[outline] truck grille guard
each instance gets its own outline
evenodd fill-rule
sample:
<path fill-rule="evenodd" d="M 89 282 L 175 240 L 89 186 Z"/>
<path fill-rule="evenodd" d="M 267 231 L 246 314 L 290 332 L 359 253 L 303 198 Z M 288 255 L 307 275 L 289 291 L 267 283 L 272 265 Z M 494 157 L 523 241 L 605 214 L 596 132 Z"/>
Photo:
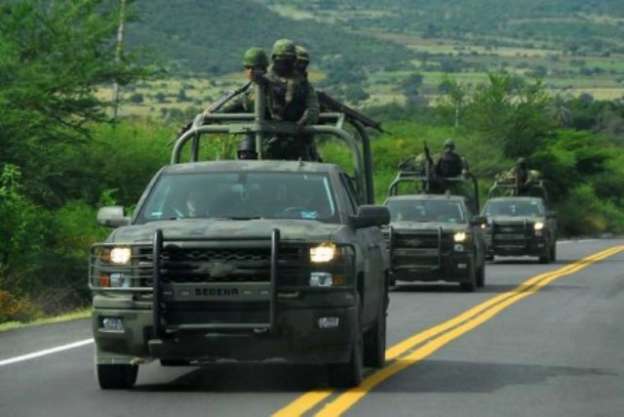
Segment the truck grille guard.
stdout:
<path fill-rule="evenodd" d="M 416 251 L 420 248 L 407 248 L 401 247 L 397 244 L 399 236 L 417 237 L 424 230 L 415 230 L 402 234 L 396 231 L 391 225 L 388 232 L 388 248 L 392 270 L 395 270 L 394 251 L 400 249 L 410 249 Z M 437 240 L 436 239 L 437 247 L 437 266 L 433 265 L 441 270 L 443 263 L 443 230 L 440 226 L 435 229 Z"/>
<path fill-rule="evenodd" d="M 279 229 L 273 229 L 270 238 L 249 238 L 236 240 L 255 241 L 266 241 L 270 239 L 270 281 L 266 286 L 268 290 L 268 295 L 267 299 L 269 308 L 268 320 L 264 322 L 242 323 L 207 323 L 185 324 L 175 326 L 181 330 L 261 330 L 271 332 L 275 329 L 277 294 L 278 262 L 280 235 Z M 153 293 L 152 302 L 153 326 L 154 338 L 161 339 L 166 336 L 168 324 L 166 316 L 167 310 L 167 304 L 164 299 L 163 288 L 164 283 L 162 269 L 163 265 L 162 258 L 163 251 L 167 242 L 161 230 L 157 230 L 154 235 L 153 244 Z M 175 238 L 175 242 L 229 241 L 233 239 L 205 239 L 189 238 L 185 239 Z"/>

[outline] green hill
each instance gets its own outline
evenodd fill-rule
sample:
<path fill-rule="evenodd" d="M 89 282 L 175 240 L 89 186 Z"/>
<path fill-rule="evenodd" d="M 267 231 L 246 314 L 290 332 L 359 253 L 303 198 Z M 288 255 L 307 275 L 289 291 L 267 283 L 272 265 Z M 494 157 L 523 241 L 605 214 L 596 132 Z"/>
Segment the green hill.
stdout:
<path fill-rule="evenodd" d="M 525 41 L 530 40 L 561 43 L 579 43 L 594 48 L 598 46 L 621 48 L 621 40 L 624 35 L 624 0 L 517 0 L 511 1 L 493 0 L 313 0 L 260 0 L 272 7 L 297 7 L 319 16 L 330 15 L 354 28 L 375 29 L 386 32 L 423 34 L 432 37 L 456 37 L 475 36 L 502 37 Z"/>
<path fill-rule="evenodd" d="M 335 25 L 319 23 L 314 21 L 299 21 L 279 15 L 260 3 L 250 0 L 211 1 L 193 0 L 138 0 L 133 4 L 138 20 L 128 26 L 128 37 L 130 45 L 154 51 L 163 62 L 173 64 L 172 68 L 178 71 L 224 73 L 239 70 L 242 54 L 249 46 L 261 46 L 268 49 L 277 38 L 290 38 L 305 45 L 310 49 L 316 64 L 322 67 L 333 66 L 375 68 L 399 61 L 408 61 L 411 52 L 401 46 L 362 35 L 348 32 Z"/>

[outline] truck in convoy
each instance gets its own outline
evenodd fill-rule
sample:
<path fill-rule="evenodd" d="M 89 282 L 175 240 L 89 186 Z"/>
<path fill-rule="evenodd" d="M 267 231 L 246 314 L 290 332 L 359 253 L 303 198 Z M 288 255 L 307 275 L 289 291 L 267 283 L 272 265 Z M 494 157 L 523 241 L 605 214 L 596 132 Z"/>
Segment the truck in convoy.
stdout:
<path fill-rule="evenodd" d="M 256 113 L 214 114 L 199 118 L 176 140 L 170 164 L 160 170 L 147 186 L 132 215 L 127 218 L 122 207 L 104 207 L 97 213 L 100 224 L 115 228 L 105 241 L 94 245 L 91 252 L 89 282 L 93 295 L 92 327 L 96 345 L 95 362 L 97 378 L 102 389 L 125 389 L 134 386 L 140 365 L 157 359 L 163 366 L 200 365 L 224 360 L 326 365 L 331 386 L 348 387 L 360 384 L 364 365 L 380 368 L 384 364 L 386 340 L 386 314 L 388 306 L 389 262 L 381 226 L 390 222 L 388 208 L 372 205 L 373 196 L 370 148 L 366 131 L 358 121 L 342 113 L 323 113 L 317 125 L 306 127 L 303 134 L 333 136 L 345 143 L 353 152 L 355 172 L 352 176 L 334 164 L 301 161 L 259 160 L 199 161 L 200 142 L 214 138 L 214 134 L 254 135 L 259 150 L 269 136 L 302 134 L 294 123 L 265 121 L 262 105 L 265 92 L 262 85 L 256 85 Z M 190 162 L 182 162 L 183 149 L 189 144 Z M 344 129 L 345 122 L 354 128 Z"/>
<path fill-rule="evenodd" d="M 391 225 L 385 229 L 391 263 L 391 285 L 396 286 L 401 282 L 430 281 L 442 281 L 458 283 L 464 291 L 472 291 L 485 285 L 486 249 L 482 228 L 486 220 L 479 216 L 478 194 L 478 184 L 475 178 L 469 174 L 451 178 L 437 179 L 427 170 L 411 170 L 401 169 L 389 188 L 389 196 L 385 204 L 389 208 L 391 215 Z M 401 186 L 408 188 L 407 192 L 401 190 Z"/>
<path fill-rule="evenodd" d="M 488 259 L 493 260 L 495 256 L 530 256 L 537 257 L 541 263 L 555 262 L 557 255 L 557 219 L 556 212 L 550 209 L 548 194 L 543 180 L 536 180 L 520 193 L 514 181 L 501 180 L 496 182 L 490 190 L 488 199 L 483 210 L 483 214 L 487 219 L 487 225 L 485 229 L 488 252 Z"/>

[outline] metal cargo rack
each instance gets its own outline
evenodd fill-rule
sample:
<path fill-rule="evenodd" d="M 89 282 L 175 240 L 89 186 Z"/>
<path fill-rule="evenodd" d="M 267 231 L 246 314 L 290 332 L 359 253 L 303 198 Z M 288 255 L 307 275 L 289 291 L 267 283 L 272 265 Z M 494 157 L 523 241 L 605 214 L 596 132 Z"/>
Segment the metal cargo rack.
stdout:
<path fill-rule="evenodd" d="M 315 139 L 320 135 L 330 135 L 345 143 L 353 154 L 355 169 L 355 186 L 359 201 L 363 204 L 374 204 L 374 193 L 373 172 L 370 139 L 365 127 L 361 122 L 347 114 L 342 112 L 320 113 L 318 124 L 307 126 L 302 130 L 298 130 L 296 124 L 292 122 L 274 121 L 266 119 L 266 87 L 260 83 L 254 83 L 255 94 L 254 113 L 215 113 L 199 114 L 195 119 L 189 130 L 183 133 L 175 142 L 172 152 L 170 164 L 176 164 L 181 163 L 182 150 L 187 143 L 191 143 L 190 162 L 199 162 L 199 140 L 204 140 L 206 136 L 217 134 L 246 135 L 255 135 L 255 148 L 259 159 L 263 159 L 262 150 L 262 143 L 271 135 L 279 134 L 286 135 L 309 135 Z M 352 127 L 353 133 L 344 128 L 347 124 Z"/>
<path fill-rule="evenodd" d="M 480 212 L 479 196 L 479 188 L 477 178 L 470 174 L 454 177 L 446 177 L 433 179 L 427 167 L 425 173 L 414 171 L 409 171 L 403 170 L 399 172 L 389 187 L 388 196 L 395 196 L 399 195 L 399 185 L 402 183 L 419 183 L 421 186 L 421 190 L 418 194 L 437 194 L 433 192 L 432 185 L 437 181 L 443 184 L 450 184 L 454 183 L 459 184 L 465 184 L 466 182 L 470 182 L 473 190 L 473 197 L 472 201 L 474 205 L 475 214 Z"/>

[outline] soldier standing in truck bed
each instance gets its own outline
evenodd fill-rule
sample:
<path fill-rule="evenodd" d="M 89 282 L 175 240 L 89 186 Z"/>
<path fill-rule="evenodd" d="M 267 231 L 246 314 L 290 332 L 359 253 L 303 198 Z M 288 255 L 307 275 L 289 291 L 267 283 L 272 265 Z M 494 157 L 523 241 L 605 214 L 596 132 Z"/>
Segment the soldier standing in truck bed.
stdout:
<path fill-rule="evenodd" d="M 451 178 L 460 176 L 468 172 L 468 166 L 464 158 L 455 152 L 455 142 L 451 139 L 447 139 L 444 144 L 444 149 L 436 164 L 435 171 L 438 177 L 443 178 Z"/>

